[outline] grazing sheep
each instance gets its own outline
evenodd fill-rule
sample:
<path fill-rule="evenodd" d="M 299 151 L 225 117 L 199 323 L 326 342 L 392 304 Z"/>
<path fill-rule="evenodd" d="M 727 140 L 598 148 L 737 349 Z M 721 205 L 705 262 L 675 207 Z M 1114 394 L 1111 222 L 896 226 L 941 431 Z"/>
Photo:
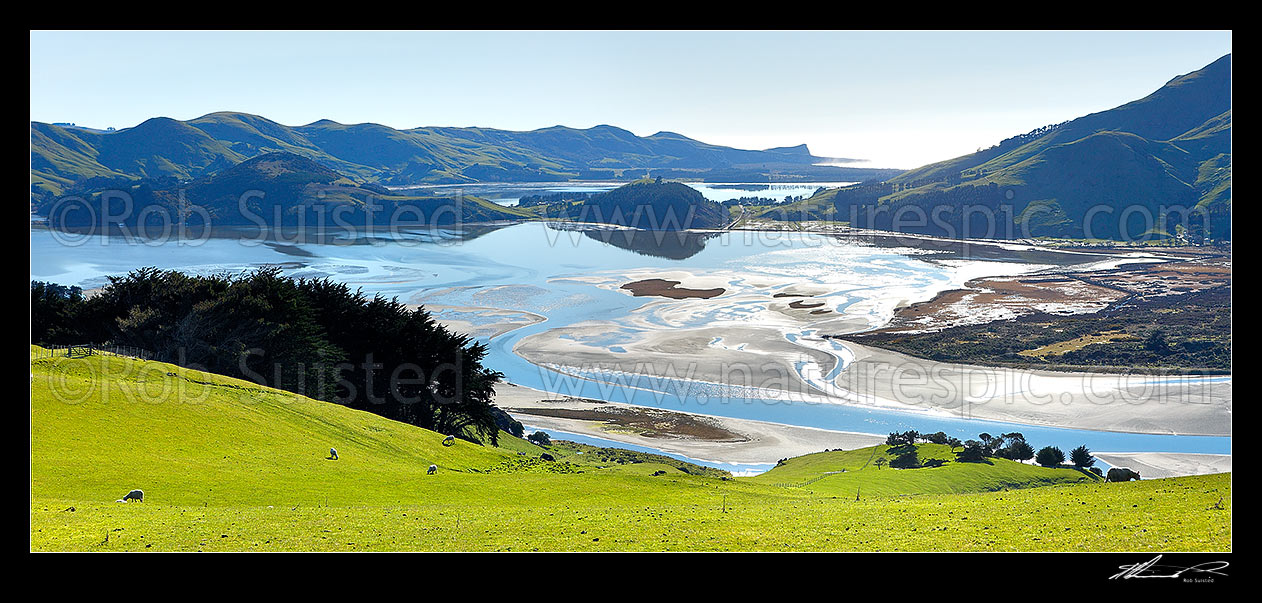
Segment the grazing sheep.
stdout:
<path fill-rule="evenodd" d="M 335 448 L 330 448 L 330 457 L 328 457 L 332 460 L 338 460 L 338 454 Z"/>
<path fill-rule="evenodd" d="M 1125 467 L 1113 467 L 1108 470 L 1106 478 L 1106 482 L 1124 482 L 1132 480 L 1130 479 L 1140 480 L 1140 473 Z"/>
<path fill-rule="evenodd" d="M 428 469 L 427 471 L 427 475 L 431 475 L 435 474 L 438 468 L 435 464 L 431 464 Z"/>
<path fill-rule="evenodd" d="M 445 446 L 449 446 L 455 444 L 455 439 L 453 435 L 449 435 L 441 442 Z"/>
<path fill-rule="evenodd" d="M 551 455 L 547 453 L 542 453 L 540 456 L 541 460 L 548 461 L 555 461 L 555 458 Z"/>
<path fill-rule="evenodd" d="M 131 500 L 135 500 L 138 502 L 143 502 L 144 494 L 142 490 L 138 489 L 132 489 L 128 494 L 123 497 L 122 502 L 126 502 Z"/>

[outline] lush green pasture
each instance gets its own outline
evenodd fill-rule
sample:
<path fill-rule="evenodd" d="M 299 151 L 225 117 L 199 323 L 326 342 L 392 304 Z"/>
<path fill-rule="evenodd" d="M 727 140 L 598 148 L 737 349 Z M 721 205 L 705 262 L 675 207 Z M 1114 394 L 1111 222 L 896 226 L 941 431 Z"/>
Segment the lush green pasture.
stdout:
<path fill-rule="evenodd" d="M 1003 459 L 992 458 L 983 463 L 957 462 L 949 446 L 934 444 L 920 444 L 915 447 L 922 462 L 932 459 L 941 459 L 948 462 L 940 467 L 926 467 L 914 469 L 896 469 L 875 464 L 877 459 L 893 460 L 897 455 L 890 452 L 890 446 L 879 446 L 849 451 L 821 452 L 788 459 L 781 465 L 759 476 L 748 479 L 752 482 L 799 488 L 818 494 L 858 496 L 887 496 L 981 492 L 1049 485 L 1099 481 L 1097 477 L 1088 472 L 1070 468 L 1049 468 Z"/>
<path fill-rule="evenodd" d="M 811 479 L 836 468 L 862 467 L 874 450 L 803 456 L 762 477 L 734 479 L 690 473 L 647 457 L 617 464 L 571 444 L 553 446 L 557 462 L 539 460 L 540 447 L 507 436 L 500 449 L 463 442 L 444 447 L 441 434 L 229 378 L 120 357 L 32 359 L 31 420 L 31 549 L 36 550 L 1108 550 L 1226 550 L 1230 548 L 1230 474 L 1110 485 L 1088 482 L 1028 488 L 1046 480 L 947 473 L 957 463 L 934 469 L 855 469 L 864 480 L 859 501 L 841 476 L 830 475 L 804 487 L 784 487 L 775 483 Z M 145 503 L 113 503 L 131 488 L 145 489 Z M 989 490 L 996 484 L 1021 490 L 952 494 L 945 492 Z M 983 473 L 1005 468 L 998 464 L 962 468 Z M 338 448 L 339 460 L 327 460 L 329 446 Z M 425 474 L 431 462 L 440 468 L 434 476 Z"/>

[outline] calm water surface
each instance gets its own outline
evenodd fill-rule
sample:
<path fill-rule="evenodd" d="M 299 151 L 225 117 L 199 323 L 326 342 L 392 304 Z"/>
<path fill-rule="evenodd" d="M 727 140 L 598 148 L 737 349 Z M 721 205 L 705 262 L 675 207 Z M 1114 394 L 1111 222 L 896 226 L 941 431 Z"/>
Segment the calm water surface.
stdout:
<path fill-rule="evenodd" d="M 683 270 L 697 274 L 734 274 L 733 287 L 748 286 L 740 281 L 791 276 L 801 283 L 819 283 L 836 292 L 835 308 L 879 326 L 888 316 L 892 303 L 875 303 L 895 292 L 915 300 L 986 274 L 1016 274 L 1095 260 L 1099 257 L 1011 248 L 979 247 L 942 243 L 909 246 L 906 240 L 852 241 L 827 235 L 743 232 L 695 234 L 661 243 L 645 233 L 630 237 L 602 232 L 559 231 L 536 222 L 458 231 L 412 231 L 342 234 L 316 239 L 272 232 L 265 241 L 255 233 L 228 232 L 204 240 L 144 242 L 117 236 L 84 236 L 52 231 L 33 221 L 31 231 L 31 279 L 90 288 L 105 285 L 107 277 L 148 265 L 195 274 L 234 273 L 277 264 L 292 277 L 328 277 L 406 302 L 519 310 L 545 316 L 546 320 L 490 339 L 487 364 L 518 385 L 554 391 L 560 382 L 571 388 L 563 394 L 701 413 L 847 431 L 884 434 L 894 430 L 942 431 L 966 440 L 981 432 L 1021 431 L 1036 448 L 1050 443 L 1065 448 L 1084 444 L 1094 451 L 1230 453 L 1230 437 L 1125 434 L 1026 426 L 912 412 L 736 396 L 710 402 L 693 387 L 665 380 L 656 387 L 625 388 L 602 381 L 567 378 L 529 363 L 512 352 L 514 344 L 531 334 L 588 320 L 619 321 L 650 301 L 578 280 L 642 270 Z M 702 312 L 688 326 L 704 326 L 717 317 Z M 724 321 L 740 309 L 726 308 Z"/>

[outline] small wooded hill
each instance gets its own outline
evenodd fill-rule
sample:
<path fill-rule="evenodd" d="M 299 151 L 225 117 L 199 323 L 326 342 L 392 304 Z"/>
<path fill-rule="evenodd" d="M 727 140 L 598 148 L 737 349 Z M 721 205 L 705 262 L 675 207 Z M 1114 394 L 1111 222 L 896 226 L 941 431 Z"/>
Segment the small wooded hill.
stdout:
<path fill-rule="evenodd" d="M 401 130 L 370 123 L 345 125 L 326 119 L 302 126 L 286 126 L 257 115 L 221 111 L 183 122 L 158 116 L 129 129 L 103 131 L 31 122 L 32 193 L 37 196 L 59 195 L 79 181 L 95 177 L 159 178 L 196 179 L 262 154 L 285 152 L 304 156 L 361 182 L 395 185 L 492 181 L 555 181 L 571 179 L 628 179 L 645 176 L 648 170 L 671 175 L 713 176 L 736 181 L 767 181 L 769 177 L 793 175 L 813 180 L 854 180 L 892 176 L 899 171 L 818 166 L 828 158 L 814 157 L 804 145 L 764 150 L 744 150 L 703 143 L 675 133 L 661 132 L 645 137 L 606 124 L 582 130 L 560 126 L 524 132 L 479 128 L 430 127 Z"/>
<path fill-rule="evenodd" d="M 215 225 L 284 225 L 331 226 L 342 223 L 387 225 L 404 223 L 437 224 L 515 220 L 531 217 L 531 213 L 471 197 L 449 198 L 397 195 L 378 185 L 361 184 L 309 158 L 280 151 L 258 156 L 187 183 L 169 177 L 136 181 L 126 178 L 99 178 L 78 183 L 64 197 L 46 197 L 35 209 L 47 217 L 53 226 L 100 226 L 104 216 L 111 216 L 110 221 L 133 225 L 143 222 L 154 226 L 182 221 L 193 226 L 207 221 Z M 75 205 L 87 205 L 87 211 L 75 211 Z M 116 191 L 123 191 L 131 202 L 121 199 Z"/>
<path fill-rule="evenodd" d="M 1231 55 L 1227 55 L 1202 69 L 1173 79 L 1149 96 L 1122 106 L 1010 138 L 989 149 L 911 170 L 885 181 L 822 193 L 798 203 L 765 211 L 767 218 L 854 221 L 856 226 L 953 236 L 964 234 L 992 238 L 1031 236 L 1114 238 L 1137 238 L 1146 234 L 1162 237 L 1177 234 L 1175 224 L 1188 224 L 1198 237 L 1230 239 L 1231 171 Z M 960 206 L 996 209 L 1012 206 L 996 227 L 961 214 Z M 901 226 L 893 217 L 904 210 Z M 947 210 L 935 216 L 931 212 L 940 206 Z"/>
<path fill-rule="evenodd" d="M 660 178 L 655 180 L 643 179 L 604 193 L 593 195 L 578 203 L 557 203 L 546 206 L 545 213 L 549 218 L 595 223 L 600 223 L 654 231 L 670 231 L 721 228 L 729 222 L 729 212 L 718 203 L 707 199 L 695 189 L 679 182 L 663 182 Z"/>
<path fill-rule="evenodd" d="M 1050 468 L 997 458 L 988 458 L 983 462 L 959 462 L 949 446 L 925 443 L 913 445 L 921 462 L 940 460 L 946 462 L 940 466 L 899 469 L 887 465 L 910 446 L 891 447 L 884 445 L 846 451 L 833 451 L 810 454 L 785 460 L 770 471 L 749 479 L 754 482 L 794 488 L 803 488 L 822 494 L 853 496 L 893 496 L 917 494 L 982 492 L 1050 485 L 1100 481 L 1098 477 L 1088 472 L 1066 467 Z"/>
<path fill-rule="evenodd" d="M 801 456 L 760 478 L 746 479 L 652 455 L 559 442 L 546 449 L 503 434 L 496 449 L 462 441 L 443 447 L 441 434 L 355 410 L 238 380 L 160 363 L 103 355 L 68 358 L 31 346 L 31 549 L 36 550 L 1138 550 L 1230 550 L 1230 474 L 1116 484 L 1086 483 L 980 494 L 929 494 L 891 499 L 892 493 L 972 491 L 1073 480 L 1072 470 L 1042 470 L 1022 476 L 1004 465 L 906 470 L 863 468 L 871 450 Z M 861 501 L 830 475 L 804 487 L 775 485 L 779 479 L 807 480 L 846 467 L 865 480 Z M 144 503 L 113 503 L 133 487 L 145 490 Z M 990 469 L 1006 472 L 1007 477 L 978 477 Z M 328 459 L 330 446 L 338 448 L 339 460 Z"/>

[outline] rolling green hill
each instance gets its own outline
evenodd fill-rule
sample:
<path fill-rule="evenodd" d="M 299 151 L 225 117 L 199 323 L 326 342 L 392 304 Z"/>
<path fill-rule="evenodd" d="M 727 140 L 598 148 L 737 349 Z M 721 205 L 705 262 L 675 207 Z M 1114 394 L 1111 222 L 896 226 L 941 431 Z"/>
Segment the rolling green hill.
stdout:
<path fill-rule="evenodd" d="M 954 236 L 968 235 L 995 238 L 1034 236 L 1105 238 L 1172 237 L 1180 232 L 1176 224 L 1187 226 L 1198 237 L 1230 239 L 1231 177 L 1231 55 L 1226 55 L 1203 69 L 1175 78 L 1144 99 L 1004 140 L 992 148 L 905 172 L 877 186 L 870 183 L 841 195 L 829 191 L 795 204 L 764 211 L 766 216 L 784 220 L 831 219 L 854 221 L 856 226 Z M 990 209 L 1001 222 L 996 226 L 971 222 L 959 212 L 964 205 Z M 931 216 L 938 207 L 948 208 L 934 225 Z M 905 211 L 902 225 L 894 224 L 894 213 Z"/>
<path fill-rule="evenodd" d="M 857 495 L 882 496 L 983 492 L 1060 484 L 1100 481 L 1097 477 L 1087 472 L 1069 468 L 1049 468 L 996 458 L 987 459 L 985 463 L 957 462 L 948 445 L 926 444 L 915 445 L 921 462 L 931 459 L 948 461 L 940 467 L 909 469 L 895 469 L 875 464 L 876 459 L 892 460 L 895 456 L 885 445 L 847 451 L 835 451 L 816 453 L 790 459 L 766 473 L 749 479 L 753 482 L 803 488 L 817 493 L 852 497 Z"/>
<path fill-rule="evenodd" d="M 461 441 L 445 447 L 439 434 L 366 413 L 229 378 L 164 364 L 104 355 L 70 358 L 31 346 L 31 550 L 139 550 L 1230 550 L 1230 474 L 1113 484 L 1088 482 L 1028 488 L 1048 480 L 983 475 L 993 467 L 979 465 L 958 489 L 944 469 L 855 471 L 868 480 L 859 501 L 844 487 L 831 495 L 826 475 L 806 487 L 775 485 L 778 479 L 813 479 L 839 467 L 860 467 L 864 451 L 803 456 L 760 478 L 732 478 L 667 459 L 558 442 L 548 450 L 557 461 L 540 460 L 543 449 L 508 436 L 497 449 Z M 133 487 L 145 490 L 144 503 L 113 503 Z M 998 486 L 1024 489 L 970 494 L 900 494 L 986 489 Z M 330 446 L 338 449 L 339 460 L 327 459 Z M 901 484 L 885 475 L 906 474 Z"/>
<path fill-rule="evenodd" d="M 898 171 L 818 166 L 825 159 L 811 155 L 804 145 L 759 151 L 743 150 L 703 143 L 675 133 L 661 132 L 644 138 L 606 124 L 582 130 L 560 126 L 525 132 L 480 128 L 429 127 L 400 130 L 372 123 L 345 125 L 327 119 L 301 126 L 286 126 L 249 113 L 217 112 L 187 121 L 156 117 L 130 129 L 103 131 L 31 122 L 32 193 L 37 196 L 57 196 L 76 182 L 93 177 L 173 177 L 183 180 L 199 178 L 258 155 L 280 152 L 298 154 L 362 182 L 392 185 L 494 181 L 554 181 L 572 179 L 631 179 L 644 176 L 650 170 L 675 178 L 709 176 L 767 181 L 770 177 L 849 180 L 892 176 Z"/>
<path fill-rule="evenodd" d="M 532 218 L 534 214 L 523 209 L 506 207 L 475 197 L 444 198 L 397 195 L 378 185 L 361 184 L 309 158 L 283 151 L 261 155 L 185 184 L 169 178 L 134 181 L 106 179 L 99 183 L 90 180 L 69 190 L 75 195 L 64 198 L 46 197 L 35 207 L 54 227 L 100 227 L 103 216 L 110 215 L 113 221 L 133 226 L 142 221 L 155 228 L 181 221 L 195 227 L 206 222 L 216 225 L 298 225 L 331 227 L 343 224 L 374 225 L 475 223 Z M 128 193 L 131 205 L 118 200 L 116 191 Z M 70 204 L 87 205 L 91 211 L 70 211 Z"/>

